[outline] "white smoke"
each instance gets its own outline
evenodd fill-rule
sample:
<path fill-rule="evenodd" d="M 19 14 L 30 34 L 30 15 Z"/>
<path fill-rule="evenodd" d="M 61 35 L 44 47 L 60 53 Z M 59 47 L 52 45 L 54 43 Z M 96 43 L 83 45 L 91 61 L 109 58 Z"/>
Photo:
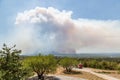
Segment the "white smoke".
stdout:
<path fill-rule="evenodd" d="M 16 25 L 16 35 L 14 38 L 14 42 L 17 43 L 18 47 L 22 49 L 26 53 L 38 51 L 42 51 L 49 52 L 53 51 L 62 52 L 82 52 L 82 50 L 88 52 L 94 50 L 92 51 L 96 51 L 98 50 L 102 52 L 111 51 L 119 51 L 120 53 L 120 50 L 118 50 L 120 47 L 120 21 L 118 20 L 98 20 L 84 19 L 80 18 L 78 19 L 74 19 L 70 16 L 72 16 L 72 11 L 64 11 L 66 10 L 60 11 L 52 7 L 46 8 L 37 7 L 34 9 L 25 11 L 17 14 L 15 25 Z"/>

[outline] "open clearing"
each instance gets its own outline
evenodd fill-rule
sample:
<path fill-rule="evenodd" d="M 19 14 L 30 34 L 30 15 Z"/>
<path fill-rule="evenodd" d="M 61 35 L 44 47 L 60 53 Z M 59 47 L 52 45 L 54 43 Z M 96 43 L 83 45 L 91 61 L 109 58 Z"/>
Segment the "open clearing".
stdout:
<path fill-rule="evenodd" d="M 81 71 L 90 73 L 97 76 L 102 78 L 106 80 L 119 80 L 119 78 L 116 78 L 107 74 L 103 73 L 96 72 L 99 71 L 97 69 L 85 68 L 81 69 L 75 68 L 73 70 L 77 71 Z M 107 71 L 107 70 L 106 69 L 106 71 Z M 109 71 L 110 73 L 110 70 Z"/>
<path fill-rule="evenodd" d="M 99 69 L 87 68 L 80 69 L 76 68 L 73 68 L 74 71 L 81 72 L 77 74 L 65 74 L 63 71 L 65 70 L 61 67 L 60 67 L 56 70 L 58 71 L 54 74 L 49 74 L 49 76 L 53 76 L 53 79 L 49 79 L 52 80 L 120 80 L 120 76 L 117 71 L 111 70 L 103 70 Z M 32 80 L 37 80 L 35 79 L 29 79 Z"/>
<path fill-rule="evenodd" d="M 60 66 L 57 70 L 56 75 L 62 75 L 71 77 L 82 78 L 88 80 L 106 80 L 104 79 L 99 77 L 88 72 L 83 71 L 79 71 L 82 73 L 78 74 L 65 74 L 63 73 L 64 69 L 61 67 Z"/>
<path fill-rule="evenodd" d="M 104 70 L 98 69 L 88 68 L 95 72 L 103 74 L 117 78 L 120 80 L 120 72 L 119 72 L 115 70 Z"/>

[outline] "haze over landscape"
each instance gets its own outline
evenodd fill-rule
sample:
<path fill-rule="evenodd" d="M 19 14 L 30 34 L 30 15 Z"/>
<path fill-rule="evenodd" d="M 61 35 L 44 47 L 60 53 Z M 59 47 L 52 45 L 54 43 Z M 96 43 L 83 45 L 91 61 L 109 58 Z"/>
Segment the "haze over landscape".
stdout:
<path fill-rule="evenodd" d="M 97 54 L 104 53 L 120 53 L 120 15 L 119 17 L 120 11 L 119 12 L 120 5 L 120 1 L 119 0 L 113 1 L 115 0 L 105 0 L 107 1 L 102 0 L 100 1 L 94 0 L 88 1 L 90 0 L 82 0 L 78 1 L 70 0 L 40 0 L 36 0 L 26 1 L 28 0 L 20 1 L 13 0 L 13 1 L 4 0 L 0 0 L 0 7 L 1 11 L 0 16 L 0 25 L 1 23 L 0 30 L 0 47 L 1 47 L 3 43 L 10 44 L 8 45 L 16 44 L 18 48 L 22 50 L 24 54 L 32 54 L 38 52 L 48 53 L 52 52 L 67 53 L 99 53 Z"/>

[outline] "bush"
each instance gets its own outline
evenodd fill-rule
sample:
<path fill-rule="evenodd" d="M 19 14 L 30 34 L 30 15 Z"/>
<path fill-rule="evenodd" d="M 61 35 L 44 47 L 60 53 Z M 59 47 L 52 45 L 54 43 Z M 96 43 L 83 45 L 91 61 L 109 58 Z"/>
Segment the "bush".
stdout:
<path fill-rule="evenodd" d="M 36 74 L 37 72 L 38 78 L 38 79 L 43 80 L 44 80 L 44 74 L 51 73 L 49 72 L 54 72 L 56 70 L 57 64 L 55 59 L 53 55 L 49 55 L 43 56 L 45 55 L 38 55 L 40 56 L 35 56 L 27 58 L 26 61 L 28 64 L 30 69 L 31 68 Z"/>
<path fill-rule="evenodd" d="M 72 58 L 64 57 L 66 58 L 61 59 L 60 62 L 59 62 L 62 67 L 66 69 L 65 70 L 68 72 L 71 72 L 72 68 L 76 66 L 78 64 L 77 60 L 76 60 Z"/>
<path fill-rule="evenodd" d="M 2 74 L 1 75 L 1 80 L 17 80 L 15 79 L 19 80 L 23 79 L 25 76 L 26 72 L 23 68 L 20 58 L 19 54 L 21 53 L 21 50 L 13 49 L 16 47 L 14 46 L 10 48 L 6 46 L 8 45 L 4 44 L 2 50 L 0 50 L 0 69 Z"/>

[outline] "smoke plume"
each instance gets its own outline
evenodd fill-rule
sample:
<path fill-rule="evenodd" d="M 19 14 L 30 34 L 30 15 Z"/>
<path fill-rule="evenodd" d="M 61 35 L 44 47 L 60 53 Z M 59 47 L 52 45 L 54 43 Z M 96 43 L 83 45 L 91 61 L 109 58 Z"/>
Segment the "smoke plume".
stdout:
<path fill-rule="evenodd" d="M 51 51 L 60 52 L 70 53 L 81 52 L 94 52 L 99 51 L 103 52 L 116 51 L 120 51 L 120 50 L 118 50 L 120 47 L 120 21 L 118 20 L 103 20 L 85 19 L 81 18 L 75 19 L 72 18 L 72 11 L 67 11 L 65 10 L 61 11 L 52 7 L 45 8 L 39 7 L 34 8 L 36 9 L 27 10 L 23 12 L 17 14 L 16 20 L 15 23 L 16 28 L 15 32 L 14 41 L 17 45 L 20 48 L 26 53 L 34 52 L 38 51 L 45 52 L 53 52 Z"/>

